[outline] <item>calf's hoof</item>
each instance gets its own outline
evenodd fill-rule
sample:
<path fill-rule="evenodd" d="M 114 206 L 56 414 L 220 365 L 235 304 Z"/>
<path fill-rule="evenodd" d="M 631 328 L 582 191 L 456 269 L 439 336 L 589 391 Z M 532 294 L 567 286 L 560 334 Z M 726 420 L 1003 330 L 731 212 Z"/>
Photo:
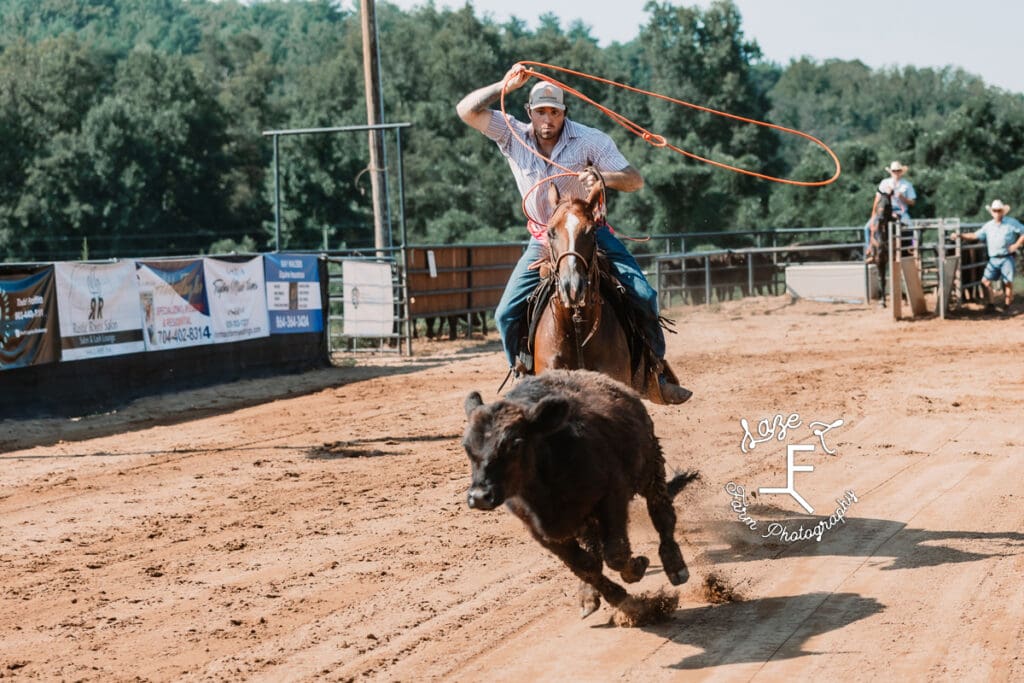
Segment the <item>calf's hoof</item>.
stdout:
<path fill-rule="evenodd" d="M 594 613 L 600 606 L 600 596 L 596 589 L 582 581 L 578 590 L 578 596 L 580 607 L 580 618 L 584 619 Z"/>
<path fill-rule="evenodd" d="M 688 568 L 684 567 L 679 570 L 674 572 L 666 570 L 666 574 L 671 584 L 676 586 L 681 585 L 687 582 L 689 578 L 689 573 Z"/>
<path fill-rule="evenodd" d="M 643 556 L 637 556 L 630 559 L 627 563 L 625 568 L 620 573 L 621 578 L 627 583 L 634 583 L 642 579 L 649 565 L 649 561 L 647 557 Z"/>

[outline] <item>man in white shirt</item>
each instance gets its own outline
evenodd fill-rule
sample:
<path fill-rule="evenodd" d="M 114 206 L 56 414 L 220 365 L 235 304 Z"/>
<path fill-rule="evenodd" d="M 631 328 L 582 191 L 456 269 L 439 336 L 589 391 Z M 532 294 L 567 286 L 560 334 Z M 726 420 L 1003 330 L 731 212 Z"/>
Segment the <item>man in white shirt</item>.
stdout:
<path fill-rule="evenodd" d="M 508 162 L 529 217 L 544 224 L 552 211 L 543 199 L 544 193 L 529 192 L 541 179 L 558 174 L 559 166 L 572 169 L 576 176 L 564 176 L 554 180 L 561 194 L 585 196 L 598 178 L 588 169 L 595 168 L 607 187 L 626 192 L 638 191 L 644 184 L 641 174 L 627 161 L 608 134 L 568 119 L 563 90 L 542 80 L 532 87 L 526 111 L 529 123 L 501 113 L 491 107 L 499 98 L 504 87 L 508 92 L 521 88 L 531 78 L 523 66 L 515 65 L 501 80 L 468 93 L 457 105 L 457 113 L 464 122 L 494 141 Z M 516 330 L 526 311 L 528 297 L 540 280 L 539 271 L 530 267 L 543 253 L 544 227 L 530 220 L 527 227 L 532 237 L 522 257 L 513 272 L 495 312 L 496 322 L 509 363 L 517 371 L 532 371 L 532 359 L 523 360 Z M 663 361 L 665 350 L 664 332 L 660 326 L 657 296 L 634 257 L 603 223 L 596 232 L 598 246 L 605 252 L 618 278 L 634 301 L 648 312 L 646 329 L 655 355 Z M 692 393 L 672 381 L 663 373 L 659 378 L 662 396 L 668 404 L 683 403 Z"/>

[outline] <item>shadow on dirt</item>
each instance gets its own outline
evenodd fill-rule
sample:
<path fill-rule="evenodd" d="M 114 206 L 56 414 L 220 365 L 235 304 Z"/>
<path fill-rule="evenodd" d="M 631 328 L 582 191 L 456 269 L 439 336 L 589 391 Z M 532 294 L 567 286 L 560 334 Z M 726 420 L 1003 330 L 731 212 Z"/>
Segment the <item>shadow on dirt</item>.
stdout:
<path fill-rule="evenodd" d="M 855 622 L 881 613 L 886 608 L 880 601 L 853 593 L 816 592 L 803 595 L 776 597 L 677 610 L 670 623 L 644 628 L 676 644 L 699 648 L 702 652 L 687 657 L 668 668 L 683 670 L 695 670 L 724 665 L 789 659 L 827 653 L 804 649 L 804 643 L 818 636 L 841 629 Z M 835 654 L 834 648 L 826 654 Z"/>
<path fill-rule="evenodd" d="M 939 531 L 908 527 L 904 523 L 881 519 L 847 518 L 846 523 L 824 531 L 820 543 L 813 538 L 786 543 L 779 541 L 778 534 L 763 539 L 771 524 L 781 525 L 789 533 L 813 529 L 821 520 L 827 523 L 828 517 L 806 517 L 758 521 L 758 529 L 752 531 L 740 522 L 720 522 L 711 524 L 709 528 L 716 538 L 730 539 L 730 548 L 706 551 L 711 563 L 724 563 L 754 561 L 783 556 L 837 556 L 891 558 L 891 564 L 880 568 L 884 570 L 911 569 L 983 560 L 992 557 L 1002 557 L 1024 554 L 1024 533 L 1015 531 Z"/>
<path fill-rule="evenodd" d="M 443 435 L 408 436 L 382 436 L 371 439 L 362 439 L 331 442 L 309 449 L 307 453 L 307 458 L 321 460 L 406 455 L 409 451 L 399 448 L 386 448 L 407 443 L 434 442 L 442 441 L 447 442 L 457 442 L 462 438 L 461 434 L 445 434 Z"/>
<path fill-rule="evenodd" d="M 421 360 L 417 362 L 341 367 L 329 366 L 298 373 L 263 375 L 230 382 L 184 387 L 172 392 L 154 393 L 96 413 L 77 416 L 18 417 L 0 420 L 0 454 L 17 450 L 96 438 L 159 426 L 173 425 L 235 411 L 247 407 L 286 398 L 293 398 L 376 378 L 412 373 L 443 365 L 444 359 Z"/>

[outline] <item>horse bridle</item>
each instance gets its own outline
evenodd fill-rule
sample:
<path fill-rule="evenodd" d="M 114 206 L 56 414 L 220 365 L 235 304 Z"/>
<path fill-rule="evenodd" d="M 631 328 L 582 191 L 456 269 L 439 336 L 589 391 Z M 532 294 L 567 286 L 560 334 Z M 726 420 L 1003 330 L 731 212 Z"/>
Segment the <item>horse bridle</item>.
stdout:
<path fill-rule="evenodd" d="M 563 259 L 569 256 L 575 256 L 583 262 L 586 274 L 587 289 L 585 301 L 590 301 L 596 296 L 594 288 L 600 285 L 597 281 L 597 260 L 596 253 L 597 247 L 595 242 L 595 255 L 589 259 L 576 250 L 569 249 L 554 257 L 554 250 L 549 241 L 549 258 L 552 262 L 551 268 L 553 277 L 557 277 L 559 267 Z M 582 355 L 582 350 L 593 337 L 599 327 L 601 319 L 601 311 L 599 306 L 590 306 L 594 310 L 593 323 L 585 338 L 580 342 L 583 333 L 582 326 L 584 321 L 581 313 L 582 305 L 575 304 L 570 306 L 578 355 Z M 552 296 L 550 305 L 554 306 L 556 297 Z"/>
<path fill-rule="evenodd" d="M 572 249 L 567 250 L 553 259 L 552 274 L 556 276 L 562 260 L 569 256 L 575 256 L 583 262 L 584 269 L 587 274 L 587 290 L 585 298 L 585 302 L 596 297 L 596 288 L 599 287 L 597 268 L 597 247 L 595 238 L 594 253 L 592 260 L 587 258 L 577 251 Z M 595 311 L 593 324 L 585 339 L 580 343 L 583 319 L 580 310 L 582 306 L 573 304 L 570 308 L 572 314 L 572 318 L 578 355 L 581 356 L 583 347 L 592 339 L 600 324 L 601 318 L 601 306 L 590 306 Z M 603 174 L 594 166 L 588 166 L 586 170 L 590 172 L 600 184 L 603 192 L 605 185 Z M 600 216 L 593 216 L 596 230 Z M 554 252 L 549 242 L 549 253 L 553 258 Z"/>

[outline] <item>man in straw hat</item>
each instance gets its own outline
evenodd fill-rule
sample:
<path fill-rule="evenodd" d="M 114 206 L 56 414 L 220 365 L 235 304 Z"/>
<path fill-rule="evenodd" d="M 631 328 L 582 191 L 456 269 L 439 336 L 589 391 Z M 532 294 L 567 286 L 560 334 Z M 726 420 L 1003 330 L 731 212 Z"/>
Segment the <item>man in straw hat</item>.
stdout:
<path fill-rule="evenodd" d="M 910 220 L 909 208 L 916 204 L 916 193 L 912 184 L 904 177 L 910 168 L 894 160 L 885 169 L 890 175 L 879 183 L 878 188 L 879 192 L 891 194 L 894 211 L 903 225 L 910 225 Z"/>
<path fill-rule="evenodd" d="M 1014 218 L 1007 217 L 1011 207 L 996 198 L 986 208 L 993 218 L 976 232 L 952 233 L 950 237 L 954 239 L 980 240 L 985 239 L 987 248 L 988 260 L 981 280 L 988 303 L 985 310 L 990 311 L 995 309 L 992 299 L 992 284 L 997 280 L 1002 280 L 1005 306 L 1002 312 L 1008 316 L 1013 300 L 1013 282 L 1015 275 L 1015 255 L 1024 245 L 1024 226 Z"/>
<path fill-rule="evenodd" d="M 526 197 L 525 208 L 530 219 L 527 227 L 532 237 L 522 257 L 514 269 L 495 311 L 496 322 L 510 366 L 519 374 L 532 371 L 532 361 L 525 349 L 520 349 L 519 329 L 527 307 L 528 299 L 540 280 L 539 272 L 530 266 L 544 255 L 545 228 L 537 223 L 546 223 L 552 214 L 544 191 L 530 191 L 538 182 L 567 168 L 577 175 L 553 178 L 561 196 L 585 197 L 598 179 L 590 168 L 599 172 L 606 187 L 625 192 L 637 191 L 643 187 L 643 177 L 623 156 L 612 139 L 605 133 L 569 119 L 562 89 L 544 80 L 538 81 L 531 90 L 526 108 L 529 124 L 490 108 L 499 99 L 503 86 L 507 93 L 523 87 L 531 77 L 523 65 L 515 65 L 501 80 L 468 93 L 457 105 L 457 113 L 463 121 L 495 142 L 509 164 L 521 196 Z M 605 252 L 617 276 L 637 305 L 649 311 L 647 335 L 658 358 L 663 360 L 665 349 L 664 332 L 660 326 L 657 295 L 633 256 L 604 223 L 596 232 L 598 246 Z M 667 403 L 683 403 L 692 393 L 672 381 L 663 373 L 659 378 L 662 395 Z"/>
<path fill-rule="evenodd" d="M 909 208 L 914 206 L 917 197 L 913 185 L 904 177 L 910 169 L 894 159 L 885 169 L 890 175 L 882 180 L 877 187 L 868 226 L 870 231 L 866 238 L 872 249 L 885 249 L 878 241 L 877 232 L 881 226 L 877 226 L 877 220 L 880 198 L 879 193 L 891 196 L 892 210 L 902 227 L 900 231 L 901 241 L 905 247 L 912 237 L 906 229 L 910 224 Z"/>

